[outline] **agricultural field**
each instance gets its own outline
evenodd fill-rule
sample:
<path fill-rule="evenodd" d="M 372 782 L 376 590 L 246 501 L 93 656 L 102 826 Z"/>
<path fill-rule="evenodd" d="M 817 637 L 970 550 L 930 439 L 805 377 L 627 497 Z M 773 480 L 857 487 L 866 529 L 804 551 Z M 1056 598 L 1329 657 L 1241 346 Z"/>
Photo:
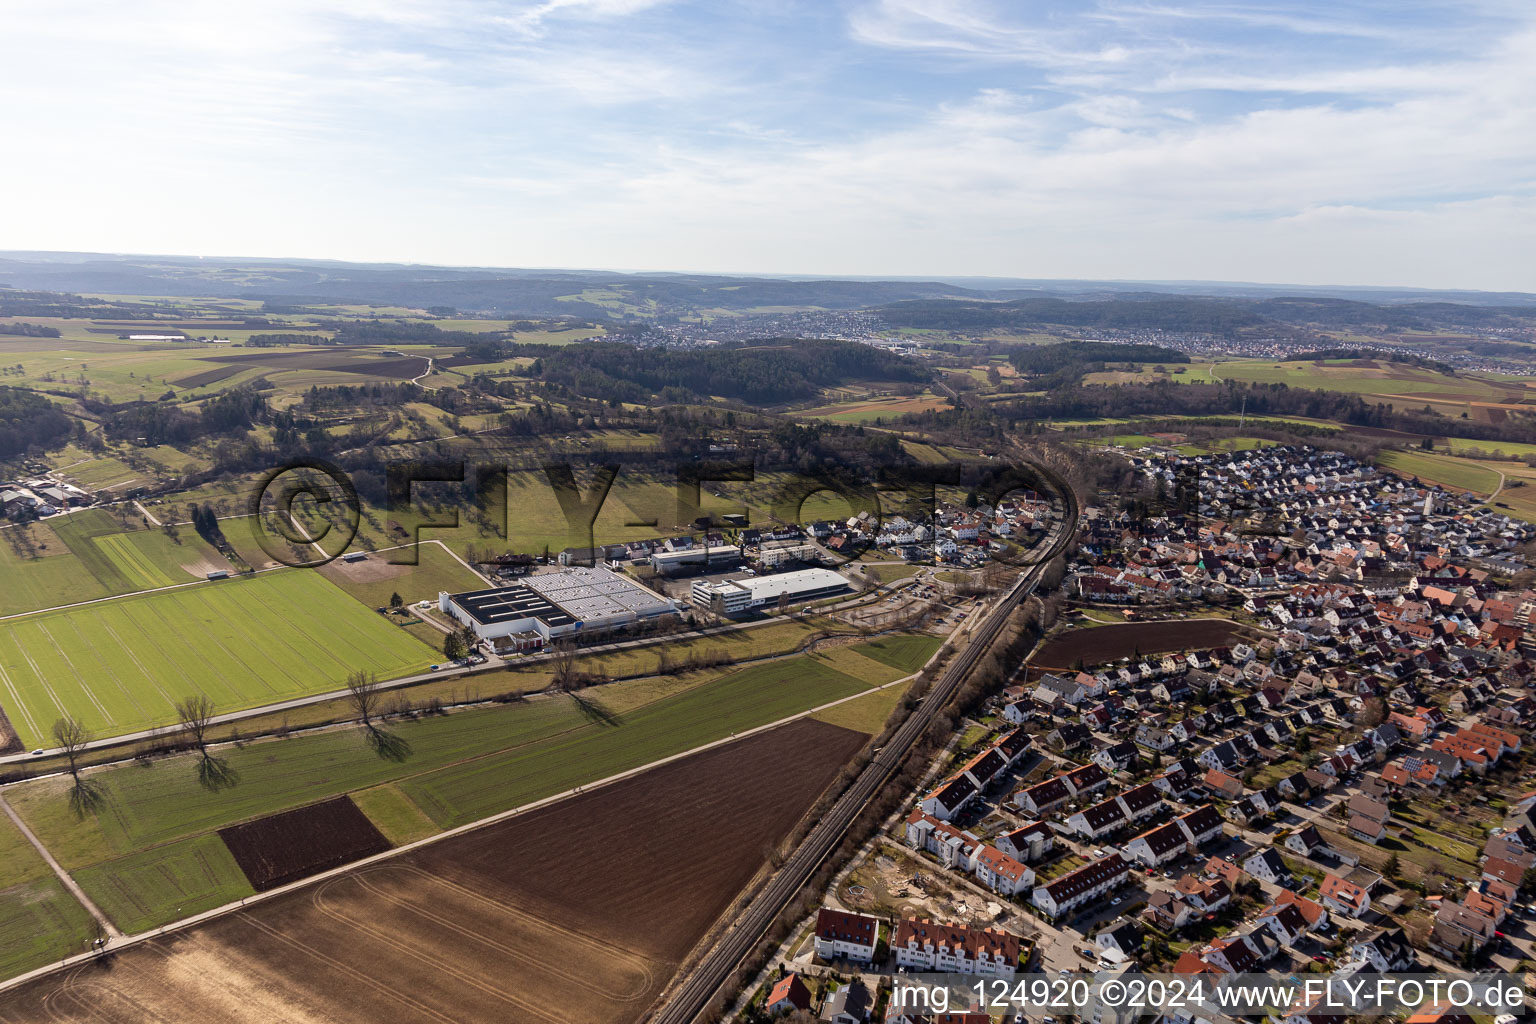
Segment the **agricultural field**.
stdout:
<path fill-rule="evenodd" d="M 434 652 L 348 598 L 323 576 L 304 570 L 284 570 L 252 577 L 240 577 L 0 621 L 0 703 L 17 732 L 29 746 L 41 744 L 55 718 L 71 713 L 102 738 L 173 723 L 173 703 L 196 691 L 210 696 L 219 711 L 229 711 L 340 688 L 349 672 L 368 669 L 386 678 L 426 669 Z"/>
<path fill-rule="evenodd" d="M 1151 621 L 1068 629 L 1052 637 L 1038 649 L 1031 661 L 1033 668 L 1061 671 L 1069 670 L 1081 663 L 1085 666 L 1099 665 L 1138 655 L 1194 650 L 1230 644 L 1242 635 L 1240 626 L 1226 619 L 1193 619 L 1189 620 Z"/>
<path fill-rule="evenodd" d="M 1485 495 L 1492 494 L 1499 486 L 1500 475 L 1494 464 L 1417 451 L 1384 451 L 1379 457 L 1379 462 L 1385 467 L 1406 478 L 1417 478 L 1424 482 Z"/>
<path fill-rule="evenodd" d="M 99 935 L 98 926 L 83 907 L 66 890 L 6 814 L 0 813 L 0 934 L 7 938 L 0 946 L 0 979 L 14 976 L 88 949 L 91 941 Z"/>
<path fill-rule="evenodd" d="M 1483 422 L 1503 422 L 1511 409 L 1536 410 L 1530 390 L 1521 383 L 1473 373 L 1444 374 L 1427 368 L 1366 358 L 1311 361 L 1238 360 L 1215 363 L 1207 371 L 1211 379 L 1264 383 L 1282 383 L 1290 386 L 1357 394 L 1369 400 L 1379 400 L 1398 408 L 1416 408 L 1426 404 L 1446 415 L 1458 416 L 1465 411 L 1471 419 Z"/>
<path fill-rule="evenodd" d="M 176 880 L 137 891 L 139 902 L 126 908 L 133 920 L 160 923 L 175 919 L 188 900 L 209 900 L 241 888 L 240 875 L 220 858 L 199 870 L 193 842 L 236 824 L 352 793 L 361 793 L 356 805 L 393 842 L 408 841 L 485 817 L 769 723 L 869 691 L 876 682 L 861 680 L 807 658 L 766 662 L 703 681 L 646 679 L 600 687 L 577 694 L 541 696 L 511 706 L 476 708 L 388 724 L 388 745 L 370 743 L 358 728 L 330 730 L 216 749 L 221 785 L 208 786 L 199 774 L 196 754 L 90 772 L 95 798 L 90 812 L 79 816 L 71 805 L 67 775 L 11 787 L 7 798 L 60 862 L 73 872 L 92 899 L 122 907 L 120 874 L 137 870 L 155 848 L 184 851 Z M 901 672 L 891 669 L 870 679 L 886 683 Z"/>
<path fill-rule="evenodd" d="M 625 1024 L 641 1016 L 689 950 L 763 864 L 763 850 L 785 835 L 865 739 L 862 734 L 807 720 L 698 754 L 619 783 L 224 916 L 170 939 L 156 939 L 118 954 L 109 967 L 85 967 L 34 982 L 8 994 L 0 1020 L 139 1021 L 149 1018 L 362 1024 L 383 1019 L 482 1020 L 586 1020 Z"/>
<path fill-rule="evenodd" d="M 949 405 L 949 400 L 929 392 L 913 397 L 894 396 L 844 402 L 817 407 L 795 414 L 802 417 L 826 419 L 831 422 L 852 424 L 865 423 L 893 419 L 905 414 L 945 408 Z"/>
<path fill-rule="evenodd" d="M 127 520 L 116 519 L 105 510 L 92 509 L 28 524 L 0 527 L 0 573 L 8 585 L 0 590 L 0 617 L 199 580 L 210 570 L 230 568 L 228 561 L 187 527 L 178 528 L 174 539 L 161 531 L 144 529 L 136 513 Z"/>
<path fill-rule="evenodd" d="M 878 735 L 899 703 L 909 690 L 909 686 L 899 686 L 891 685 L 818 712 L 811 716 L 814 720 L 871 735 Z"/>
<path fill-rule="evenodd" d="M 1493 510 L 1536 523 L 1536 469 L 1522 461 L 1500 461 L 1466 458 L 1415 450 L 1382 452 L 1378 459 L 1380 464 L 1407 478 L 1417 477 L 1421 482 L 1438 484 L 1447 488 L 1467 491 L 1488 499 Z"/>
<path fill-rule="evenodd" d="M 91 866 L 71 873 L 101 911 L 125 934 L 134 934 L 164 923 L 165 908 L 175 907 L 177 917 L 191 916 L 251 895 L 254 891 L 223 841 L 216 835 L 199 835 Z"/>

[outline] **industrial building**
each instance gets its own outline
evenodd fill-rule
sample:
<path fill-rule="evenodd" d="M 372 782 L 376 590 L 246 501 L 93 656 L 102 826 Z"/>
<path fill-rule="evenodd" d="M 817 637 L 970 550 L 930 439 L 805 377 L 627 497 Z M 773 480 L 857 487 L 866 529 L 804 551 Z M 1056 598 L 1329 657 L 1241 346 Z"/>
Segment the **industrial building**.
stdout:
<path fill-rule="evenodd" d="M 517 584 L 454 595 L 439 593 L 439 610 L 474 629 L 480 637 L 503 649 L 534 650 L 557 638 L 583 631 L 608 631 L 678 613 L 676 604 L 605 568 L 574 567 L 534 575 Z"/>
<path fill-rule="evenodd" d="M 849 590 L 849 582 L 837 573 L 826 569 L 812 568 L 782 574 L 714 582 L 707 580 L 697 580 L 691 588 L 690 600 L 695 606 L 728 615 L 739 614 L 761 606 L 777 603 L 781 597 L 792 603 L 801 603 Z"/>
<path fill-rule="evenodd" d="M 742 551 L 740 547 L 731 545 L 701 546 L 676 550 L 656 550 L 649 555 L 649 564 L 660 575 L 673 575 L 687 569 L 706 569 L 739 564 L 742 560 Z"/>

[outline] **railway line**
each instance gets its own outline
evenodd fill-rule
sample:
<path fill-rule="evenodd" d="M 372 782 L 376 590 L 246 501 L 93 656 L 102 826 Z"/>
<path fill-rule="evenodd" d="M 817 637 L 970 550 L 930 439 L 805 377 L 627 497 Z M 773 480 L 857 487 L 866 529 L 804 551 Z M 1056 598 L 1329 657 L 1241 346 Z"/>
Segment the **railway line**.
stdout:
<path fill-rule="evenodd" d="M 1014 609 L 1036 589 L 1048 563 L 1065 549 L 1076 532 L 1078 509 L 1075 497 L 1064 481 L 1054 480 L 1063 507 L 1058 532 L 1048 539 L 1044 555 L 1028 568 L 1000 599 L 972 635 L 971 640 L 939 678 L 925 700 L 921 702 L 728 929 L 683 980 L 647 1017 L 648 1024 L 692 1024 L 782 911 L 839 844 L 854 821 L 897 768 L 940 711 L 952 700 L 957 691 L 1001 632 Z"/>

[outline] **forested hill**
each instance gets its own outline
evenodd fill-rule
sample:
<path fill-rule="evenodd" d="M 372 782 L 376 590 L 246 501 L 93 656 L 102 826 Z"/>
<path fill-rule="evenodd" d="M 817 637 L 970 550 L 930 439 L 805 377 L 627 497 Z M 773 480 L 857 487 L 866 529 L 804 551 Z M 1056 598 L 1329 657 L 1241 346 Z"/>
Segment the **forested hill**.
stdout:
<path fill-rule="evenodd" d="M 1090 300 L 1032 297 L 1004 302 L 945 298 L 900 301 L 875 310 L 891 326 L 947 330 L 988 330 L 1073 327 L 1201 333 L 1230 337 L 1240 333 L 1291 333 L 1308 328 L 1394 331 L 1413 330 L 1455 330 L 1536 325 L 1536 308 L 1513 306 L 1481 306 L 1442 302 L 1383 304 L 1341 299 L 1304 297 L 1248 298 L 1175 297 L 1129 292 L 1123 297 Z"/>
<path fill-rule="evenodd" d="M 1074 301 L 1052 298 L 1029 298 L 1006 302 L 982 302 L 958 300 L 913 300 L 886 305 L 876 312 L 892 326 L 937 329 L 1024 329 L 1034 326 L 1157 330 L 1230 336 L 1241 329 L 1267 324 L 1266 318 L 1234 301 L 1197 298 L 1159 298 Z"/>
<path fill-rule="evenodd" d="M 549 382 L 560 384 L 582 395 L 639 403 L 652 401 L 658 394 L 666 401 L 687 401 L 714 396 L 763 406 L 812 399 L 824 388 L 840 386 L 855 381 L 886 381 L 919 385 L 927 381 L 930 371 L 916 361 L 858 343 L 826 340 L 781 340 L 700 350 L 640 349 L 626 344 L 603 342 L 558 346 L 514 346 L 509 354 L 536 356 L 531 372 Z"/>
<path fill-rule="evenodd" d="M 8 459 L 25 453 L 30 449 L 50 446 L 68 437 L 73 428 L 73 421 L 57 406 L 43 397 L 28 391 L 7 387 L 0 387 L 0 459 Z"/>
<path fill-rule="evenodd" d="M 1011 355 L 1012 363 L 1020 373 L 1033 374 L 1050 373 L 1067 368 L 1114 363 L 1189 363 L 1189 356 L 1179 351 L 1158 345 L 1072 341 L 1059 344 L 1021 347 Z"/>

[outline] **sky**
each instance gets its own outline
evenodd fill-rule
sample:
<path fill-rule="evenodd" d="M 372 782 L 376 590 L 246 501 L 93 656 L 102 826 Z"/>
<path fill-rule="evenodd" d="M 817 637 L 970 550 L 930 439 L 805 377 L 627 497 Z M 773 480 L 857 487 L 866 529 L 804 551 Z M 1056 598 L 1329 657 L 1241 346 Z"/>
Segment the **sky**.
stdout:
<path fill-rule="evenodd" d="M 1 248 L 307 258 L 462 265 L 796 274 L 1250 281 L 1536 291 L 1536 5 L 1526 0 L 1198 0 L 266 0 L 259 4 L 0 2 Z"/>

